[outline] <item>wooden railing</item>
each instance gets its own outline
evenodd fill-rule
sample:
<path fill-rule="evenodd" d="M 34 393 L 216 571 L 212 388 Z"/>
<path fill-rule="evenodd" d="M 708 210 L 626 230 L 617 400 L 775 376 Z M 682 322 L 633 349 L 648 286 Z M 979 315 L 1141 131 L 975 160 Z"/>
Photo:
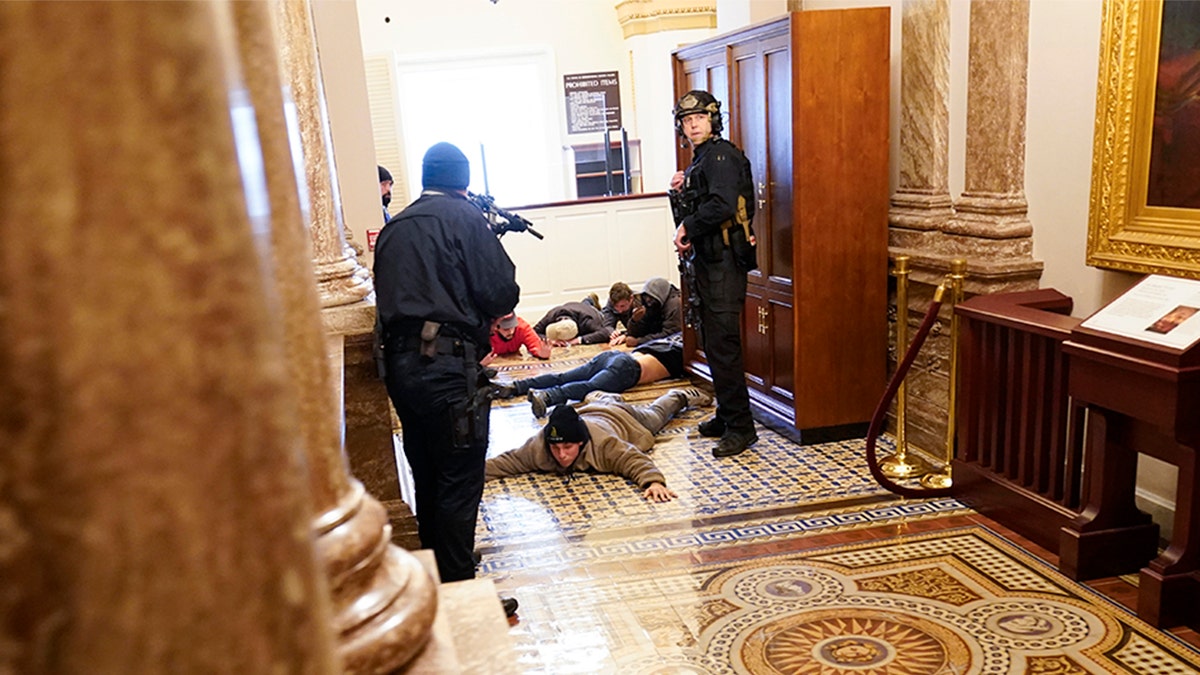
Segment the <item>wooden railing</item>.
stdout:
<path fill-rule="evenodd" d="M 1081 319 L 1069 317 L 1073 300 L 1057 291 L 1046 289 L 1036 291 L 977 296 L 955 307 L 961 322 L 957 447 L 953 468 L 954 494 L 980 512 L 1056 553 L 1060 529 L 1078 515 L 1081 494 L 1083 409 L 1068 400 L 1068 363 L 1061 346 Z"/>

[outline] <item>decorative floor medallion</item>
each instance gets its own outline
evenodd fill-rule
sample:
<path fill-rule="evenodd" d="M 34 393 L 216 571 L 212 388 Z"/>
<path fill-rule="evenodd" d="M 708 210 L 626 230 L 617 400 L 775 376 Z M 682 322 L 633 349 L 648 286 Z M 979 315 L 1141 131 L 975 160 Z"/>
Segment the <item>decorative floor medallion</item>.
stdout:
<path fill-rule="evenodd" d="M 864 675 L 932 675 L 956 671 L 951 668 L 971 669 L 972 657 L 967 642 L 949 629 L 922 617 L 897 613 L 885 617 L 872 612 L 828 609 L 807 612 L 766 623 L 750 631 L 740 645 L 738 664 L 745 672 L 808 675 L 831 675 L 845 673 Z"/>

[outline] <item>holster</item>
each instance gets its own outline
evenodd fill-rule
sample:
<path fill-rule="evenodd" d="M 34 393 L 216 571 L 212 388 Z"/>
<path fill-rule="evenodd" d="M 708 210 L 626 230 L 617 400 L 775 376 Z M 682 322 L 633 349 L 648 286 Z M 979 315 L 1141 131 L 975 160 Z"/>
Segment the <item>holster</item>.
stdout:
<path fill-rule="evenodd" d="M 437 322 L 429 321 L 425 321 L 420 332 L 421 347 L 419 351 L 421 356 L 430 360 L 434 359 L 437 353 L 437 339 L 441 324 Z"/>
<path fill-rule="evenodd" d="M 723 243 L 731 249 L 736 263 L 741 270 L 748 272 L 757 268 L 757 256 L 754 235 L 747 210 L 744 196 L 739 196 L 737 209 L 734 219 L 721 224 Z"/>
<path fill-rule="evenodd" d="M 378 376 L 382 380 L 386 380 L 387 376 L 387 360 L 385 348 L 386 338 L 385 330 L 377 310 L 377 315 L 375 324 L 373 345 L 372 346 L 372 353 L 376 366 Z"/>

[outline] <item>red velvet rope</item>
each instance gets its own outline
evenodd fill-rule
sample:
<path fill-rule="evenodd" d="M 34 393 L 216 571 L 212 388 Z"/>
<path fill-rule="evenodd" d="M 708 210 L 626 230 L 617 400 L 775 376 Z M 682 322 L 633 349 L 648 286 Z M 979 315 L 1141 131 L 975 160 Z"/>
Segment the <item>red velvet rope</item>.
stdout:
<path fill-rule="evenodd" d="M 873 477 L 886 489 L 901 496 L 909 498 L 925 498 L 946 496 L 951 493 L 950 488 L 928 488 L 916 489 L 903 486 L 896 483 L 882 472 L 878 465 L 876 445 L 877 438 L 882 429 L 888 408 L 911 366 L 937 318 L 942 302 L 935 296 L 903 359 L 900 363 L 888 384 L 871 420 L 866 439 L 866 456 L 869 469 Z"/>

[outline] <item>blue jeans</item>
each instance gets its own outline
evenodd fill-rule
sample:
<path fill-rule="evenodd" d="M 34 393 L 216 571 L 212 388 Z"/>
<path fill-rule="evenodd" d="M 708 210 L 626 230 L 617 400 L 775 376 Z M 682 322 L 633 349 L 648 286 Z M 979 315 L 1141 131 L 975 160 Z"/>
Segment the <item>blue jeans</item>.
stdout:
<path fill-rule="evenodd" d="M 604 351 L 581 366 L 564 372 L 545 374 L 515 382 L 517 394 L 525 394 L 531 389 L 543 390 L 548 394 L 550 405 L 558 405 L 571 400 L 582 400 L 589 392 L 597 390 L 619 393 L 636 385 L 641 375 L 641 365 L 629 354 L 622 351 Z"/>

